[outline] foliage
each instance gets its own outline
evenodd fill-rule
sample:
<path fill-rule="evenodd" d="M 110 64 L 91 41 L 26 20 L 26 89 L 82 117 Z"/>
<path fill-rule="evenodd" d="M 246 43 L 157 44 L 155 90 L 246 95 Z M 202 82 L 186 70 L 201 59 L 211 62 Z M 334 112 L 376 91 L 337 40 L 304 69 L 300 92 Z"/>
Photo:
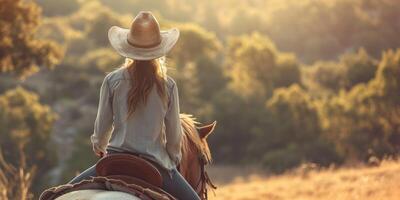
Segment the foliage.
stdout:
<path fill-rule="evenodd" d="M 0 17 L 1 15 L 0 22 L 0 73 L 12 73 L 17 75 L 20 77 L 25 77 L 39 70 L 39 68 L 44 66 L 51 67 L 58 63 L 62 56 L 62 52 L 56 44 L 52 42 L 44 40 L 35 39 L 35 33 L 39 22 L 40 10 L 38 6 L 32 2 L 19 0 L 2 0 L 1 2 Z"/>
<path fill-rule="evenodd" d="M 360 49 L 356 54 L 346 54 L 340 58 L 340 62 L 344 69 L 344 87 L 348 90 L 360 83 L 366 83 L 372 79 L 375 75 L 376 70 L 377 66 L 375 59 L 371 58 L 364 49 Z"/>
<path fill-rule="evenodd" d="M 86 53 L 80 58 L 79 67 L 80 70 L 88 70 L 88 72 L 96 73 L 103 72 L 110 72 L 119 66 L 122 62 L 122 60 L 119 55 L 112 51 L 111 49 L 107 48 L 100 48 L 93 51 L 89 51 Z"/>
<path fill-rule="evenodd" d="M 58 1 L 50 0 L 36 0 L 36 1 L 41 7 L 45 16 L 58 16 L 67 15 L 72 13 L 78 9 L 79 9 L 80 3 L 79 5 L 78 0 L 56 0 Z"/>
<path fill-rule="evenodd" d="M 179 22 L 192 22 L 200 25 L 208 30 L 213 30 L 220 39 L 225 40 L 227 36 L 235 36 L 249 33 L 256 31 L 269 36 L 276 44 L 279 49 L 295 53 L 301 61 L 311 64 L 318 60 L 330 60 L 348 52 L 363 47 L 377 59 L 383 50 L 399 47 L 400 43 L 397 37 L 400 28 L 396 24 L 400 14 L 398 11 L 400 7 L 397 0 L 373 1 L 345 0 L 332 0 L 326 1 L 304 0 L 299 1 L 287 0 L 246 1 L 238 0 L 221 0 L 217 1 L 207 0 L 202 1 L 190 0 L 179 0 L 142 2 L 142 1 L 121 0 L 116 3 L 111 0 L 100 0 L 107 6 L 118 12 L 134 15 L 140 10 L 149 10 L 154 11 L 165 18 Z"/>
<path fill-rule="evenodd" d="M 9 90 L 0 96 L 0 145 L 2 149 L 6 149 L 5 154 L 5 159 L 7 160 L 13 165 L 20 166 L 17 160 L 14 159 L 19 157 L 21 149 L 23 149 L 23 154 L 28 155 L 29 152 L 29 157 L 26 157 L 26 165 L 31 166 L 38 165 L 37 175 L 34 179 L 34 181 L 43 180 L 42 176 L 43 176 L 48 172 L 48 168 L 54 166 L 56 159 L 55 153 L 52 149 L 51 144 L 50 135 L 53 123 L 56 119 L 56 114 L 51 111 L 49 107 L 40 103 L 39 98 L 36 94 L 26 90 L 21 87 L 17 87 L 16 89 Z"/>
<path fill-rule="evenodd" d="M 140 11 L 144 10 L 159 11 L 163 11 L 168 10 L 168 2 L 163 0 L 159 0 L 147 1 L 144 2 L 140 1 L 124 0 L 119 0 L 118 3 L 114 3 L 116 2 L 112 0 L 100 0 L 100 2 L 106 6 L 110 7 L 118 12 L 126 12 L 134 15 Z"/>
<path fill-rule="evenodd" d="M 265 149 L 264 164 L 273 171 L 282 171 L 288 168 L 294 167 L 303 162 L 310 162 L 317 163 L 321 165 L 328 165 L 332 162 L 336 162 L 340 161 L 336 154 L 334 145 L 329 142 L 326 137 L 322 134 L 320 121 L 316 104 L 306 92 L 297 85 L 292 85 L 291 87 L 282 89 L 275 90 L 272 98 L 267 101 L 267 107 L 271 113 L 272 124 L 267 134 L 260 135 L 257 139 L 255 145 L 262 146 L 258 141 L 268 141 L 268 145 L 264 145 Z"/>
<path fill-rule="evenodd" d="M 221 42 L 216 38 L 215 34 L 197 25 L 191 24 L 169 24 L 168 26 L 176 25 L 180 31 L 180 38 L 168 57 L 167 66 L 170 69 L 169 74 L 175 78 L 180 88 L 180 97 L 186 101 L 181 101 L 182 109 L 186 112 L 197 113 L 197 117 L 203 119 L 210 116 L 209 105 L 206 101 L 211 96 L 215 94 L 223 88 L 225 84 L 222 70 L 217 59 L 220 53 L 221 48 Z"/>
<path fill-rule="evenodd" d="M 213 112 L 210 119 L 218 121 L 218 127 L 213 135 L 209 140 L 211 148 L 213 150 L 213 157 L 215 161 L 223 163 L 245 163 L 255 157 L 260 156 L 264 152 L 251 150 L 255 147 L 250 144 L 255 140 L 254 134 L 264 134 L 266 125 L 264 122 L 269 116 L 265 115 L 264 102 L 262 99 L 255 98 L 250 100 L 244 99 L 231 89 L 225 88 L 219 92 L 211 99 Z"/>
<path fill-rule="evenodd" d="M 182 63 L 188 62 L 193 60 L 193 55 L 196 55 L 196 58 L 201 58 L 205 57 L 214 59 L 221 47 L 221 45 L 219 41 L 216 37 L 212 32 L 207 31 L 203 28 L 193 24 L 182 24 L 178 25 L 180 32 L 180 38 L 176 45 L 171 53 L 171 58 L 175 61 L 178 69 Z"/>
<path fill-rule="evenodd" d="M 66 158 L 68 164 L 66 170 L 65 168 L 63 172 L 61 178 L 62 182 L 69 182 L 73 177 L 77 175 L 78 172 L 82 172 L 84 170 L 88 168 L 92 165 L 97 162 L 98 158 L 94 155 L 92 151 L 90 151 L 91 145 L 90 141 L 86 138 L 90 137 L 90 134 L 82 134 L 74 138 L 74 143 L 75 147 L 71 155 L 73 156 L 71 156 Z"/>
<path fill-rule="evenodd" d="M 400 88 L 400 51 L 387 51 L 380 62 L 375 78 L 366 84 L 357 85 L 348 92 L 342 94 L 334 98 L 324 106 L 324 114 L 327 119 L 326 124 L 327 131 L 340 148 L 341 153 L 345 155 L 350 159 L 361 160 L 367 160 L 371 154 L 381 157 L 388 154 L 393 154 L 399 151 L 399 140 L 400 108 L 398 92 Z"/>
<path fill-rule="evenodd" d="M 99 12 L 97 17 L 94 18 L 94 19 L 89 25 L 87 29 L 87 38 L 93 41 L 93 42 L 95 46 L 99 46 L 106 47 L 109 43 L 109 41 L 106 33 L 107 33 L 109 28 L 114 25 L 117 26 L 121 26 L 122 23 L 120 19 L 111 12 Z"/>
<path fill-rule="evenodd" d="M 295 57 L 281 53 L 277 50 L 273 42 L 258 33 L 252 33 L 254 34 L 238 37 L 234 37 L 228 42 L 226 68 L 227 66 L 227 74 L 232 80 L 230 87 L 239 94 L 246 97 L 253 96 L 263 97 L 265 98 L 270 96 L 274 88 L 283 86 L 288 86 L 294 83 L 300 83 L 300 74 L 299 65 Z"/>
<path fill-rule="evenodd" d="M 372 79 L 375 75 L 377 67 L 377 61 L 369 56 L 365 50 L 361 48 L 355 53 L 351 53 L 345 54 L 340 57 L 339 62 L 319 62 L 315 63 L 312 67 L 312 80 L 322 87 L 331 91 L 337 93 L 342 89 L 349 90 L 358 84 L 362 83 L 366 83 Z"/>
<path fill-rule="evenodd" d="M 316 85 L 318 85 L 325 89 L 327 89 L 336 93 L 343 87 L 344 83 L 344 77 L 342 68 L 337 63 L 333 62 L 327 62 L 322 61 L 315 63 L 313 66 L 312 77 L 312 81 L 316 82 Z"/>

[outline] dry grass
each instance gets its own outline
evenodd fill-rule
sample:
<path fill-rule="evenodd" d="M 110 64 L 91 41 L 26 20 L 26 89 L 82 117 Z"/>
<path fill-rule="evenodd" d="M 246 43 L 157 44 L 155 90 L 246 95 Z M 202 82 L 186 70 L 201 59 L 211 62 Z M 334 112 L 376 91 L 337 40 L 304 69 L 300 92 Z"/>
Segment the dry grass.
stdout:
<path fill-rule="evenodd" d="M 254 176 L 246 179 L 238 180 L 228 184 L 220 186 L 216 193 L 216 198 L 210 193 L 210 200 L 223 200 L 227 199 L 234 200 L 251 200 L 255 199 L 288 200 L 349 200 L 357 199 L 364 200 L 396 200 L 400 199 L 400 162 L 390 161 L 383 161 L 379 167 L 366 167 L 344 168 L 333 170 L 324 170 L 320 171 L 314 170 L 304 173 L 290 173 L 274 177 L 264 178 Z"/>
<path fill-rule="evenodd" d="M 15 166 L 11 164 L 5 160 L 1 151 L 0 152 L 0 200 L 25 200 L 32 199 L 33 197 L 30 189 L 35 172 L 36 167 L 28 167 L 26 163 L 26 158 L 24 153 L 21 149 L 20 154 L 19 166 Z"/>

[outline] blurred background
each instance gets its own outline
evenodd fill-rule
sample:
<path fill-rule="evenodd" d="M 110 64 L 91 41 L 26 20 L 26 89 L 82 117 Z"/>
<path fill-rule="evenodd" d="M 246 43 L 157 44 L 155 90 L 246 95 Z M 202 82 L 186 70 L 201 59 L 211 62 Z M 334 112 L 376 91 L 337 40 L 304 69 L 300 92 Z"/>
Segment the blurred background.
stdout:
<path fill-rule="evenodd" d="M 191 114 L 203 123 L 218 121 L 217 128 L 208 140 L 213 154 L 214 164 L 210 169 L 222 186 L 235 176 L 241 176 L 249 167 L 266 176 L 278 176 L 303 166 L 322 169 L 376 163 L 393 158 L 400 152 L 400 48 L 400 2 L 396 0 L 263 0 L 155 0 L 149 1 L 125 0 L 0 0 L 0 199 L 36 199 L 43 189 L 67 182 L 76 174 L 94 163 L 97 159 L 92 152 L 89 137 L 92 133 L 101 82 L 107 73 L 120 66 L 125 60 L 110 48 L 106 31 L 113 25 L 128 27 L 139 10 L 150 10 L 155 14 L 163 28 L 178 27 L 181 32 L 180 40 L 167 58 L 169 74 L 178 82 L 182 112 Z M 395 162 L 390 165 L 398 171 L 399 165 Z M 220 177 L 223 171 L 230 174 Z"/>

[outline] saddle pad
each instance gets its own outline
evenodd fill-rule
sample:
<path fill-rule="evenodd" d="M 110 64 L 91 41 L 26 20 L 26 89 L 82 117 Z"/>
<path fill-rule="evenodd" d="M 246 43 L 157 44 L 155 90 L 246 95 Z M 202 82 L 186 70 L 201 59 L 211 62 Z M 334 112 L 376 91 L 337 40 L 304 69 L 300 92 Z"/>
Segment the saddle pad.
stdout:
<path fill-rule="evenodd" d="M 140 198 L 124 192 L 115 191 L 111 191 L 99 190 L 90 189 L 88 190 L 78 190 L 67 193 L 56 198 L 55 200 L 110 200 L 114 199 L 123 200 L 141 200 Z"/>
<path fill-rule="evenodd" d="M 143 200 L 176 200 L 176 198 L 161 190 L 159 191 L 155 191 L 151 189 L 142 187 L 138 185 L 132 184 L 128 184 L 120 180 L 107 178 L 108 177 L 94 177 L 89 180 L 85 180 L 75 184 L 68 184 L 62 185 L 45 190 L 40 196 L 39 200 L 54 200 L 59 197 L 63 195 L 74 191 L 85 190 L 95 190 L 114 191 L 118 191 L 126 193 L 138 197 Z"/>

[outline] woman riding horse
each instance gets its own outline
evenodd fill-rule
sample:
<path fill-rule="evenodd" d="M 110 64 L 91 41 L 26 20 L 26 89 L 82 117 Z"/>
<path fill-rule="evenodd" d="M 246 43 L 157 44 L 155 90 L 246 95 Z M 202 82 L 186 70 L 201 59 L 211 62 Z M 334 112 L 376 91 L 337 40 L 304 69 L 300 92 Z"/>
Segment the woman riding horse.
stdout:
<path fill-rule="evenodd" d="M 179 114 L 179 99 L 177 85 L 171 77 L 167 76 L 163 56 L 172 49 L 179 37 L 179 31 L 175 28 L 165 31 L 160 31 L 158 22 L 150 12 L 140 12 L 135 18 L 130 29 L 126 29 L 114 26 L 109 30 L 108 35 L 111 44 L 116 51 L 126 59 L 125 64 L 120 68 L 113 71 L 106 76 L 101 86 L 98 111 L 94 126 L 94 132 L 91 138 L 94 153 L 99 156 L 115 153 L 136 153 L 156 163 L 163 177 L 162 189 L 179 199 L 190 200 L 201 199 L 177 170 L 177 166 L 180 162 L 182 157 L 181 149 L 182 129 Z M 69 183 L 73 184 L 96 175 L 95 165 L 94 165 L 73 179 Z"/>

